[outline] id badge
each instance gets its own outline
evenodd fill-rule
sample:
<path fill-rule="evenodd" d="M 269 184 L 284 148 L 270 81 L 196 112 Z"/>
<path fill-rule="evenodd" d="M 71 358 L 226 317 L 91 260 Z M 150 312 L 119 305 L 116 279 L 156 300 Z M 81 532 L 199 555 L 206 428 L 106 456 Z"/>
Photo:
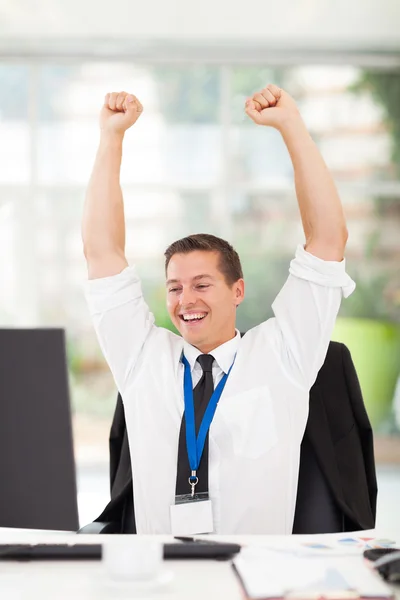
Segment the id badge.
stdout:
<path fill-rule="evenodd" d="M 175 500 L 175 504 L 170 506 L 171 531 L 173 535 L 186 535 L 214 533 L 212 508 L 212 504 L 207 491 L 193 495 L 189 494 L 176 496 Z"/>

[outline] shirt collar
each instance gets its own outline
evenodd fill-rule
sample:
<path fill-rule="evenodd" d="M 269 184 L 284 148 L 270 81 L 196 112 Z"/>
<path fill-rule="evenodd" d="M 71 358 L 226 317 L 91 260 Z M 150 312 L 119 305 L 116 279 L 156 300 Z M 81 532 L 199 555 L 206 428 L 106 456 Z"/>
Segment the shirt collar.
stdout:
<path fill-rule="evenodd" d="M 240 332 L 236 329 L 236 336 L 230 340 L 217 347 L 210 353 L 224 373 L 228 373 L 238 349 L 241 337 Z M 183 343 L 183 352 L 190 365 L 192 373 L 195 366 L 197 358 L 202 354 L 201 351 L 184 340 Z"/>

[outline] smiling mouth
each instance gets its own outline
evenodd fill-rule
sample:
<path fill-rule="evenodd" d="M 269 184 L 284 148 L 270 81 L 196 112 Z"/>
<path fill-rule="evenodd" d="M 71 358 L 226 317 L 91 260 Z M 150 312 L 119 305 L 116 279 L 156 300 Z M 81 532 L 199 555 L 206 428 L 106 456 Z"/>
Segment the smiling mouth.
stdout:
<path fill-rule="evenodd" d="M 204 319 L 207 315 L 207 313 L 202 315 L 201 314 L 194 316 L 195 315 L 188 317 L 190 318 L 184 318 L 184 316 L 183 315 L 179 315 L 180 320 L 186 324 L 189 325 L 195 325 L 199 323 L 204 320 Z"/>

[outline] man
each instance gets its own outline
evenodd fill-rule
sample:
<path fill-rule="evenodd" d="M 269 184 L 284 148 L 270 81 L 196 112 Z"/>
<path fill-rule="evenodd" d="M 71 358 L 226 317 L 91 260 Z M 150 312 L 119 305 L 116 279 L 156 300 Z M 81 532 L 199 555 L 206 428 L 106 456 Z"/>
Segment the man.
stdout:
<path fill-rule="evenodd" d="M 239 257 L 227 241 L 204 234 L 190 236 L 172 244 L 166 251 L 166 287 L 168 312 L 181 337 L 157 326 L 142 296 L 140 282 L 134 268 L 128 266 L 124 251 L 125 241 L 124 213 L 120 179 L 122 148 L 125 133 L 144 111 L 138 99 L 124 92 L 107 94 L 100 118 L 100 143 L 86 198 L 83 222 L 83 239 L 88 268 L 87 298 L 100 345 L 123 398 L 132 464 L 136 527 L 138 533 L 291 533 L 296 497 L 300 445 L 307 420 L 309 392 L 323 363 L 343 294 L 346 298 L 356 287 L 345 271 L 344 251 L 348 235 L 341 203 L 331 177 L 302 120 L 293 98 L 272 84 L 246 100 L 245 112 L 257 125 L 274 127 L 281 133 L 293 163 L 297 197 L 306 240 L 305 246 L 299 245 L 286 282 L 273 304 L 274 317 L 247 332 L 243 339 L 235 328 L 236 311 L 244 297 L 244 283 Z"/>

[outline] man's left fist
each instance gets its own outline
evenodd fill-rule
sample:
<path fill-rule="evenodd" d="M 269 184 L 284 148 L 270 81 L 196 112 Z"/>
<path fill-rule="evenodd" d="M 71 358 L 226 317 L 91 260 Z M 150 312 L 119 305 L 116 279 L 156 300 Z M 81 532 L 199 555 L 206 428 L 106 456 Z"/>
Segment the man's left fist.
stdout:
<path fill-rule="evenodd" d="M 246 100 L 245 107 L 245 111 L 250 118 L 258 125 L 270 126 L 278 129 L 292 116 L 300 116 L 296 103 L 291 96 L 275 85 L 269 84 L 262 90 L 254 94 Z"/>

